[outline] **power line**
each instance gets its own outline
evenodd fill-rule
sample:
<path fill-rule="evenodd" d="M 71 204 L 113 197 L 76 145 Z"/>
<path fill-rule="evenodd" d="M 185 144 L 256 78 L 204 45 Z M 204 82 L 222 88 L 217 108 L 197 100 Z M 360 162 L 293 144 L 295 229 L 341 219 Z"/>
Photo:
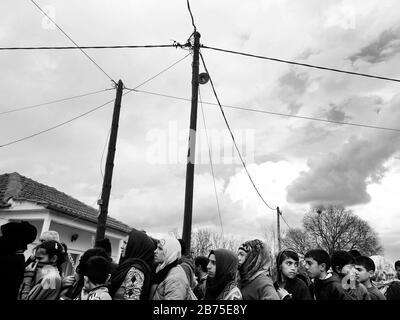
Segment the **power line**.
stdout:
<path fill-rule="evenodd" d="M 209 49 L 217 51 L 229 53 L 246 56 L 256 58 L 273 61 L 278 62 L 289 64 L 296 65 L 324 70 L 354 75 L 372 78 L 383 80 L 396 82 L 400 82 L 399 79 L 384 77 L 363 73 L 354 72 L 345 70 L 326 67 L 315 65 L 296 62 L 292 61 L 269 57 L 257 55 L 241 52 L 213 47 L 201 45 L 202 48 Z"/>
<path fill-rule="evenodd" d="M 114 101 L 114 99 L 111 100 L 86 112 L 68 120 L 51 127 L 28 136 L 15 140 L 9 142 L 0 146 L 1 147 L 5 147 L 16 143 L 22 141 L 26 140 L 30 138 L 34 137 L 52 130 L 62 126 L 82 117 L 91 113 L 101 108 Z"/>
<path fill-rule="evenodd" d="M 218 195 L 215 181 L 215 177 L 213 165 L 212 158 L 211 150 L 209 142 L 205 117 L 202 101 L 200 93 L 200 88 L 199 91 L 199 96 L 201 107 L 202 116 L 204 125 L 207 143 L 211 170 L 213 181 L 216 200 L 219 218 L 221 227 L 221 233 L 224 238 L 224 234 L 222 221 L 219 203 Z"/>
<path fill-rule="evenodd" d="M 41 7 L 33 0 L 29 0 L 51 21 L 70 41 L 85 55 L 85 56 L 101 70 L 114 84 L 115 82 L 97 63 L 83 50 L 79 46 L 69 35 L 65 32 L 64 31 L 55 21 L 51 19 L 47 13 L 43 11 Z"/>
<path fill-rule="evenodd" d="M 280 116 L 296 118 L 306 120 L 330 123 L 344 125 L 354 126 L 374 129 L 385 130 L 389 131 L 400 132 L 400 129 L 396 128 L 385 127 L 379 126 L 375 126 L 363 124 L 348 122 L 329 120 L 319 118 L 303 116 L 274 112 L 264 110 L 248 108 L 235 106 L 225 105 L 220 105 L 225 108 L 229 108 L 234 109 L 246 111 L 266 114 Z M 152 95 L 169 98 L 177 100 L 186 101 L 191 101 L 190 99 L 186 98 L 169 95 L 147 91 L 141 90 L 134 90 L 138 92 Z M 219 106 L 217 103 L 205 102 L 203 100 L 203 104 Z"/>
<path fill-rule="evenodd" d="M 292 227 L 290 227 L 290 226 L 286 221 L 283 216 L 281 212 L 281 217 L 282 219 L 289 229 L 292 229 Z"/>
<path fill-rule="evenodd" d="M 24 50 L 74 50 L 79 49 L 77 50 L 86 49 L 125 49 L 148 48 L 175 48 L 179 47 L 183 48 L 188 46 L 188 44 L 182 45 L 176 42 L 175 44 L 157 45 L 118 45 L 96 46 L 53 46 L 19 47 L 0 47 L 1 51 Z"/>
<path fill-rule="evenodd" d="M 192 25 L 194 29 L 194 32 L 198 31 L 197 30 L 194 20 L 194 19 L 190 6 L 189 0 L 187 0 L 187 5 L 188 9 L 191 19 Z"/>
<path fill-rule="evenodd" d="M 114 99 L 113 99 L 100 106 L 99 106 L 88 111 L 75 117 L 50 128 L 43 130 L 31 135 L 24 137 L 20 139 L 14 140 L 5 144 L 1 145 L 0 144 L 0 148 L 3 147 L 14 144 L 21 141 L 25 140 L 47 132 L 57 128 L 61 126 L 71 122 L 88 114 L 97 110 L 114 101 Z M 122 95 L 124 96 L 130 93 L 151 80 L 160 75 L 174 66 L 178 63 L 185 59 L 186 57 L 190 55 L 189 53 L 188 55 L 187 55 L 170 66 L 164 69 L 160 72 L 140 84 L 133 89 L 128 89 L 128 92 L 126 92 Z"/>
<path fill-rule="evenodd" d="M 235 140 L 234 136 L 227 120 L 224 112 L 215 89 L 212 79 L 209 72 L 207 68 L 203 57 L 200 51 L 200 56 L 205 70 L 209 76 L 210 80 L 210 81 L 214 95 L 217 101 L 224 119 L 225 123 L 226 124 L 231 136 L 234 145 L 237 151 L 243 166 L 253 186 L 260 198 L 269 209 L 274 210 L 276 210 L 275 209 L 268 205 L 268 204 L 264 199 L 257 188 L 249 172 L 245 163 L 238 147 Z"/>
<path fill-rule="evenodd" d="M 126 87 L 123 89 L 126 89 L 130 91 L 136 91 L 136 89 L 140 87 L 157 77 L 163 73 L 167 71 L 179 63 L 187 58 L 187 57 L 192 54 L 190 53 L 186 55 L 185 56 L 174 63 L 166 68 L 160 71 L 160 72 L 148 79 L 143 82 L 135 87 L 131 89 Z"/>
<path fill-rule="evenodd" d="M 54 100 L 48 102 L 27 106 L 18 108 L 8 109 L 10 110 L 0 112 L 0 115 L 13 113 L 29 109 L 37 108 L 43 106 L 74 99 L 87 96 L 92 95 L 110 90 L 114 90 L 112 89 L 102 89 L 104 90 L 100 90 L 70 97 Z"/>

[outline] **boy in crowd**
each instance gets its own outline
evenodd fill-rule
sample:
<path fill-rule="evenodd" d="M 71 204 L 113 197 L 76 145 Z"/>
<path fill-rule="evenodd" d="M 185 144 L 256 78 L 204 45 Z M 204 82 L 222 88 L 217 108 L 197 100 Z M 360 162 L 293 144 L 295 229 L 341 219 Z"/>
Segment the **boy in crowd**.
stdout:
<path fill-rule="evenodd" d="M 316 300 L 350 300 L 350 299 L 343 288 L 339 279 L 336 274 L 327 273 L 331 265 L 330 260 L 329 254 L 325 250 L 319 249 L 309 250 L 305 255 L 305 268 L 310 278 L 313 279 L 313 289 L 312 287 L 313 294 Z"/>
<path fill-rule="evenodd" d="M 196 296 L 198 300 L 202 300 L 204 298 L 205 294 L 206 287 L 207 273 L 208 258 L 204 256 L 199 256 L 195 258 L 195 274 L 197 278 L 197 284 L 193 291 Z"/>
<path fill-rule="evenodd" d="M 99 256 L 94 256 L 88 259 L 87 266 L 87 275 L 84 276 L 84 286 L 86 291 L 88 292 L 88 296 L 87 300 L 112 300 L 108 292 L 108 289 L 106 285 L 109 279 L 110 275 L 110 262 L 103 257 Z"/>
<path fill-rule="evenodd" d="M 374 275 L 375 269 L 375 265 L 373 260 L 368 257 L 364 256 L 360 256 L 355 258 L 356 280 L 366 287 L 372 300 L 386 300 L 385 296 L 371 283 L 371 279 Z"/>
<path fill-rule="evenodd" d="M 365 286 L 356 280 L 355 276 L 354 261 L 354 257 L 345 251 L 340 250 L 334 252 L 331 257 L 331 261 L 332 269 L 337 278 L 339 282 L 345 290 L 345 291 L 349 296 L 351 300 L 371 300 L 368 291 Z"/>

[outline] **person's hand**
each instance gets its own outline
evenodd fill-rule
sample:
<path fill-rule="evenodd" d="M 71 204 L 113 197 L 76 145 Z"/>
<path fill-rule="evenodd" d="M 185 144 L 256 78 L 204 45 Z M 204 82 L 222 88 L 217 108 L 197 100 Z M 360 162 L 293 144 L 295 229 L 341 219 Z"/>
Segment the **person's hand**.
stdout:
<path fill-rule="evenodd" d="M 278 290 L 277 291 L 281 299 L 282 300 L 289 295 L 291 294 L 286 290 L 282 288 L 278 288 Z"/>
<path fill-rule="evenodd" d="M 25 271 L 31 272 L 29 271 L 35 271 L 37 267 L 38 262 L 36 261 L 35 261 L 31 263 L 27 266 L 26 265 Z"/>
<path fill-rule="evenodd" d="M 75 281 L 75 276 L 73 275 L 69 275 L 71 276 L 64 277 L 62 280 L 62 286 L 65 287 L 72 286 Z"/>

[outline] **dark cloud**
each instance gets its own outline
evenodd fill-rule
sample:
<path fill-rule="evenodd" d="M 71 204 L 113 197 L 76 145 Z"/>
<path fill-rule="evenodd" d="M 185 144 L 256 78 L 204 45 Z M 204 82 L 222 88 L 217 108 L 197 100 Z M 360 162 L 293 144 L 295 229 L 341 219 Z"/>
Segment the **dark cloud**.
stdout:
<path fill-rule="evenodd" d="M 361 51 L 354 55 L 349 58 L 352 62 L 354 62 L 359 59 L 364 60 L 371 63 L 378 63 L 389 59 L 398 53 L 400 48 L 400 28 L 395 29 L 391 29 L 383 31 L 376 40 L 371 43 L 365 47 L 361 49 Z"/>
<path fill-rule="evenodd" d="M 330 104 L 331 108 L 327 111 L 326 112 L 326 119 L 332 121 L 342 122 L 350 118 L 351 117 L 346 116 L 345 112 L 339 107 L 333 104 Z"/>
<path fill-rule="evenodd" d="M 308 161 L 309 171 L 300 173 L 299 177 L 287 188 L 288 193 L 287 196 L 288 201 L 300 203 L 329 203 L 347 205 L 352 205 L 370 202 L 370 197 L 367 191 L 367 186 L 370 181 L 378 181 L 385 171 L 384 163 L 397 151 L 400 141 L 400 136 L 393 134 L 382 133 L 376 135 L 373 139 L 367 140 L 354 137 L 350 138 L 337 153 L 332 152 L 311 158 Z"/>
<path fill-rule="evenodd" d="M 297 114 L 298 112 L 302 106 L 302 104 L 295 101 L 291 101 L 288 106 L 289 109 L 291 114 Z"/>
<path fill-rule="evenodd" d="M 307 86 L 308 76 L 306 73 L 302 72 L 296 72 L 293 68 L 292 70 L 284 75 L 280 78 L 279 79 L 279 83 L 281 86 L 283 91 L 285 91 L 290 94 L 301 94 L 305 92 Z"/>
<path fill-rule="evenodd" d="M 293 69 L 278 79 L 279 84 L 278 95 L 281 100 L 286 103 L 288 108 L 292 114 L 297 114 L 302 106 L 302 103 L 298 101 L 306 91 L 309 82 L 307 73 L 301 72 L 297 72 Z"/>

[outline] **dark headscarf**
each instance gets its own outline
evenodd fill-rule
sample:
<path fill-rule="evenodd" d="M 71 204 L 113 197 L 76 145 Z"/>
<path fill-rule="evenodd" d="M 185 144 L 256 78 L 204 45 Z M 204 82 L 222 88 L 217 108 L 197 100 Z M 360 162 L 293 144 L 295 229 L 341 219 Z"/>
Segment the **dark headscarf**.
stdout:
<path fill-rule="evenodd" d="M 144 282 L 141 294 L 140 299 L 146 299 L 149 292 L 151 278 L 154 271 L 152 270 L 155 246 L 153 240 L 143 232 L 133 228 L 129 235 L 128 242 L 126 247 L 125 254 L 114 274 L 111 275 L 109 290 L 111 296 L 113 297 L 117 290 L 118 290 L 125 279 L 126 275 L 130 269 L 134 266 L 144 273 Z"/>
<path fill-rule="evenodd" d="M 207 277 L 206 283 L 206 287 L 205 300 L 216 300 L 219 295 L 229 283 L 235 281 L 238 267 L 238 258 L 236 254 L 229 250 L 225 249 L 218 249 L 214 250 L 211 250 L 209 256 L 214 253 L 216 261 L 216 269 L 215 278 Z"/>
<path fill-rule="evenodd" d="M 268 262 L 270 262 L 270 257 L 267 246 L 260 240 L 256 239 L 247 241 L 240 246 L 239 249 L 245 251 L 247 254 L 246 259 L 243 264 L 239 267 L 239 271 L 241 280 L 242 283 L 248 280 L 259 271 L 265 268 Z"/>

